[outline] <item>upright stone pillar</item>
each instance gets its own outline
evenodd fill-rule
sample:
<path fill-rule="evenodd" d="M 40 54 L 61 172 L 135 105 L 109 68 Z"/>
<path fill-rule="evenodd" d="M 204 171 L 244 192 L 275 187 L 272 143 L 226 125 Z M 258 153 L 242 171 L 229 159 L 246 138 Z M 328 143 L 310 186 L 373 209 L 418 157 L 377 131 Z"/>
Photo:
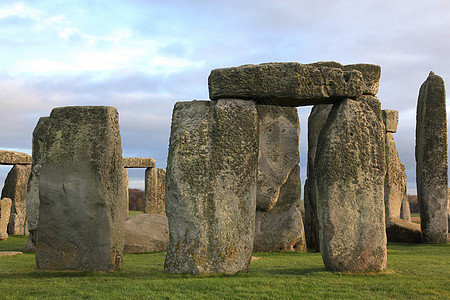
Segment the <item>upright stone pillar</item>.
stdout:
<path fill-rule="evenodd" d="M 428 78 L 421 86 L 418 99 L 416 127 L 416 175 L 418 199 L 420 206 L 422 240 L 424 243 L 443 244 L 447 243 L 448 219 L 447 213 L 448 197 L 448 175 L 447 130 L 445 88 L 443 79 L 430 71 Z"/>
<path fill-rule="evenodd" d="M 227 99 L 228 100 L 182 102 L 176 103 L 173 112 L 167 170 L 166 196 L 165 201 L 170 233 L 170 239 L 164 267 L 166 272 L 199 274 L 210 273 L 227 273 L 246 272 L 250 265 L 255 226 L 256 196 L 256 184 L 258 160 L 258 119 L 255 104 L 251 101 Z"/>
<path fill-rule="evenodd" d="M 306 251 L 306 244 L 302 217 L 300 211 L 301 188 L 299 166 L 299 154 L 298 150 L 300 129 L 297 108 L 266 105 L 257 105 L 259 124 L 259 150 L 257 200 L 254 247 L 254 251 Z"/>
<path fill-rule="evenodd" d="M 403 189 L 402 194 L 402 201 L 400 214 L 400 218 L 409 221 L 411 221 L 411 216 L 410 205 L 407 193 L 407 179 L 405 165 L 401 163 L 402 175 L 403 173 L 402 181 L 402 185 Z"/>
<path fill-rule="evenodd" d="M 10 198 L 12 202 L 9 224 L 8 225 L 8 231 L 9 235 L 28 235 L 28 232 L 26 224 L 26 206 L 27 188 L 27 184 L 31 168 L 29 164 L 25 165 L 16 164 L 8 174 L 2 191 L 1 198 Z"/>
<path fill-rule="evenodd" d="M 50 116 L 43 160 L 40 175 L 39 193 L 40 199 L 37 246 L 36 251 L 36 265 L 38 269 L 60 269 L 110 271 L 121 268 L 124 243 L 125 207 L 126 203 L 121 143 L 118 114 L 116 108 L 100 106 L 74 106 L 53 109 Z"/>
<path fill-rule="evenodd" d="M 39 214 L 39 207 L 40 203 L 39 196 L 39 183 L 40 169 L 41 169 L 44 152 L 45 142 L 49 119 L 48 117 L 41 117 L 38 122 L 33 132 L 32 147 L 32 157 L 31 172 L 28 183 L 27 190 L 26 206 L 27 216 L 27 221 L 29 234 L 29 238 L 24 250 L 26 252 L 34 252 L 36 247 L 37 233 L 37 226 Z"/>
<path fill-rule="evenodd" d="M 147 168 L 145 172 L 145 185 L 144 208 L 145 213 L 153 214 L 166 215 L 165 208 L 165 191 L 166 173 L 164 169 L 158 168 Z"/>
<path fill-rule="evenodd" d="M 346 99 L 334 105 L 318 140 L 315 163 L 315 175 L 317 183 L 317 194 L 320 237 L 320 248 L 325 268 L 332 271 L 362 272 L 386 269 L 387 255 L 384 203 L 385 149 L 385 129 L 381 116 L 380 103 L 375 96 L 364 96 L 356 100 Z"/>
<path fill-rule="evenodd" d="M 0 241 L 7 240 L 8 238 L 7 228 L 9 221 L 12 202 L 12 200 L 8 198 L 2 198 L 0 201 Z"/>
<path fill-rule="evenodd" d="M 386 138 L 385 142 L 386 152 L 386 166 L 385 189 L 385 198 L 384 196 L 386 218 L 400 218 L 400 212 L 406 186 L 404 186 L 406 177 L 406 173 L 405 173 L 399 158 L 393 134 L 397 131 L 398 117 L 398 112 L 394 110 L 383 110 L 382 113 L 386 131 Z"/>
<path fill-rule="evenodd" d="M 305 234 L 308 248 L 316 249 L 316 251 L 320 251 L 319 230 L 319 226 L 317 208 L 316 185 L 316 178 L 314 172 L 314 163 L 316 155 L 318 141 L 320 133 L 328 117 L 333 105 L 329 104 L 323 104 L 321 105 L 315 105 L 312 109 L 308 121 L 308 150 L 307 173 L 307 180 L 305 183 L 305 194 L 304 198 L 305 212 Z"/>

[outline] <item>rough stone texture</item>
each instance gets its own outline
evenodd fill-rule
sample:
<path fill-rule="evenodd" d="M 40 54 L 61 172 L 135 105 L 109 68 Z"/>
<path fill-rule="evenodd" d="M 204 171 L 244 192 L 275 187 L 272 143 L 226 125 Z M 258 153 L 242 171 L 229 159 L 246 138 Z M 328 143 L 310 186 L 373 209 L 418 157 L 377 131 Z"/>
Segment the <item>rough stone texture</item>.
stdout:
<path fill-rule="evenodd" d="M 448 217 L 448 232 L 450 232 L 450 201 L 448 201 L 447 211 Z M 449 197 L 450 195 L 450 187 L 449 189 Z"/>
<path fill-rule="evenodd" d="M 31 164 L 32 160 L 31 156 L 27 154 L 19 152 L 14 151 L 0 150 L 0 165 L 12 165 L 23 164 L 28 165 L 26 164 Z"/>
<path fill-rule="evenodd" d="M 7 240 L 8 236 L 7 229 L 10 217 L 10 213 L 11 209 L 12 201 L 10 198 L 2 198 L 0 201 L 0 241 Z"/>
<path fill-rule="evenodd" d="M 386 217 L 400 218 L 400 214 L 402 202 L 404 197 L 405 185 L 405 181 L 406 175 L 400 161 L 394 139 L 393 134 L 387 131 L 386 136 L 385 144 L 386 150 L 386 172 L 384 188 L 385 190 L 384 194 L 385 210 Z"/>
<path fill-rule="evenodd" d="M 300 199 L 301 195 L 300 182 L 300 168 L 296 165 L 290 173 L 286 183 L 282 185 L 277 204 L 269 211 L 256 210 L 255 233 L 253 251 L 307 251 L 302 216 L 300 210 Z"/>
<path fill-rule="evenodd" d="M 416 159 L 416 176 L 418 199 L 420 206 L 422 241 L 425 243 L 436 243 L 443 244 L 447 243 L 448 221 L 448 217 L 446 209 L 448 204 L 448 165 L 447 142 L 447 130 L 445 88 L 443 79 L 430 71 L 428 78 L 421 86 L 418 99 L 416 126 L 416 147 L 415 151 Z"/>
<path fill-rule="evenodd" d="M 8 235 L 28 235 L 26 215 L 26 207 L 27 187 L 28 179 L 30 174 L 31 166 L 29 165 L 19 165 L 14 165 L 8 174 L 1 194 L 1 198 L 11 198 L 12 202 L 10 218 L 8 226 Z"/>
<path fill-rule="evenodd" d="M 356 70 L 361 72 L 364 80 L 363 94 L 370 95 L 376 95 L 378 91 L 379 86 L 379 82 L 381 74 L 381 67 L 377 65 L 367 64 L 361 64 L 343 65 L 336 62 L 330 61 L 328 62 L 320 62 L 311 64 L 309 65 L 320 67 L 326 67 L 339 68 L 345 71 L 349 71 Z"/>
<path fill-rule="evenodd" d="M 293 62 L 291 63 L 268 63 L 257 65 L 244 65 L 239 67 L 218 69 L 212 70 L 208 80 L 210 99 L 214 100 L 224 98 L 252 99 L 261 104 L 266 104 L 286 106 L 298 106 L 331 103 L 344 98 L 351 98 L 356 99 L 363 94 L 364 82 L 361 72 L 355 70 L 347 71 L 337 68 L 311 66 Z"/>
<path fill-rule="evenodd" d="M 281 187 L 286 181 L 290 173 L 299 162 L 299 139 L 300 129 L 297 109 L 290 107 L 283 107 L 267 105 L 257 105 L 259 128 L 259 148 L 257 202 L 257 210 L 269 211 L 275 206 L 278 200 Z"/>
<path fill-rule="evenodd" d="M 123 159 L 123 163 L 125 168 L 154 168 L 156 165 L 156 161 L 152 158 L 131 157 L 130 157 L 124 157 Z"/>
<path fill-rule="evenodd" d="M 121 268 L 124 243 L 124 232 L 126 204 L 123 165 L 118 113 L 115 108 L 102 106 L 73 106 L 53 109 L 50 116 L 45 147 L 45 152 L 40 174 L 40 201 L 36 258 L 37 269 L 60 269 L 110 271 Z"/>
<path fill-rule="evenodd" d="M 399 114 L 398 111 L 392 110 L 382 110 L 383 121 L 385 125 L 386 129 L 386 132 L 395 133 L 396 133 L 398 125 Z"/>
<path fill-rule="evenodd" d="M 326 270 L 354 272 L 363 271 L 381 270 L 386 269 L 387 255 L 384 206 L 385 144 L 385 128 L 382 122 L 379 100 L 372 96 L 368 96 L 358 101 L 347 99 L 334 105 L 326 122 L 320 134 L 316 153 L 315 166 L 315 173 L 317 184 L 317 191 L 318 211 L 320 230 L 320 249 Z M 378 107 L 374 106 L 378 101 Z"/>
<path fill-rule="evenodd" d="M 252 101 L 234 100 L 219 100 L 217 101 L 197 101 L 176 103 L 173 111 L 166 180 L 166 196 L 165 201 L 170 233 L 170 239 L 165 262 L 165 271 L 171 273 L 227 273 L 246 272 L 250 265 L 254 234 L 256 203 L 256 182 L 258 162 L 258 120 L 256 107 Z"/>
<path fill-rule="evenodd" d="M 145 213 L 153 214 L 166 215 L 165 208 L 165 191 L 166 173 L 164 169 L 158 168 L 147 168 L 145 172 L 145 185 L 144 208 Z"/>
<path fill-rule="evenodd" d="M 125 242 L 124 253 L 137 253 L 166 250 L 169 242 L 169 231 L 167 217 L 163 215 L 142 213 L 134 216 L 128 217 L 125 223 Z"/>
<path fill-rule="evenodd" d="M 420 225 L 409 221 L 398 218 L 387 218 L 386 225 L 387 238 L 388 242 L 407 243 L 421 243 L 421 230 Z"/>
<path fill-rule="evenodd" d="M 400 212 L 400 218 L 409 221 L 411 220 L 411 214 L 409 201 L 407 193 L 407 179 L 405 165 L 401 163 L 401 170 L 403 175 L 402 180 L 402 186 L 403 190 L 402 195 L 402 202 Z"/>
<path fill-rule="evenodd" d="M 125 168 L 124 167 L 123 173 L 125 190 L 126 198 L 126 209 L 125 207 L 126 213 L 126 217 L 130 216 L 129 215 L 129 177 L 128 170 Z"/>
<path fill-rule="evenodd" d="M 317 211 L 316 186 L 316 181 L 314 171 L 314 164 L 319 135 L 328 117 L 333 105 L 315 105 L 312 109 L 308 121 L 308 150 L 307 173 L 307 179 L 305 183 L 304 203 L 305 207 L 305 234 L 308 248 L 316 249 L 316 251 L 320 251 L 319 232 L 319 225 Z"/>
<path fill-rule="evenodd" d="M 40 171 L 44 154 L 45 142 L 49 120 L 49 117 L 41 117 L 38 122 L 33 132 L 32 147 L 32 158 L 31 171 L 27 187 L 26 209 L 27 217 L 27 223 L 29 234 L 29 238 L 25 247 L 24 252 L 35 252 L 37 235 L 36 233 L 39 214 L 39 207 L 40 203 L 39 196 L 39 181 Z"/>

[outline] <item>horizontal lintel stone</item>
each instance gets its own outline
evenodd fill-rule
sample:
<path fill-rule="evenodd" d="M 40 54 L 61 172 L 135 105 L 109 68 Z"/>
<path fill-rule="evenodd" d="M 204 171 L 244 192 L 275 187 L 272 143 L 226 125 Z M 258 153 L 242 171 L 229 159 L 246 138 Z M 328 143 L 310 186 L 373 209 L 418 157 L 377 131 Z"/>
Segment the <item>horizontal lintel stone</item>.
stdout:
<path fill-rule="evenodd" d="M 123 163 L 125 168 L 154 168 L 156 165 L 156 161 L 152 158 L 132 157 L 123 157 Z"/>
<path fill-rule="evenodd" d="M 10 165 L 23 164 L 28 165 L 26 164 L 31 164 L 32 160 L 31 156 L 25 153 L 15 151 L 1 150 L 0 151 L 0 165 Z"/>

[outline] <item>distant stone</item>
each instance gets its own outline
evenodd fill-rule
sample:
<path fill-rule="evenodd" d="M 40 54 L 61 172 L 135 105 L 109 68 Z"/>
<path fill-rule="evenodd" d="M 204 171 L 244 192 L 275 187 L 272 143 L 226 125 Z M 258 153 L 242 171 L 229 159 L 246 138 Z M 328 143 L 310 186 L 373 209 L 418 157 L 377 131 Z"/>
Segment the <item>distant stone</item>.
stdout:
<path fill-rule="evenodd" d="M 287 106 L 299 106 L 331 103 L 344 98 L 351 98 L 356 99 L 363 94 L 364 84 L 363 76 L 359 70 L 344 71 L 340 68 L 318 67 L 297 63 L 267 63 L 258 65 L 244 65 L 239 67 L 216 69 L 212 70 L 208 80 L 210 99 L 215 100 L 224 98 L 256 100 L 260 104 L 265 104 Z"/>
<path fill-rule="evenodd" d="M 351 71 L 356 70 L 361 72 L 364 80 L 363 94 L 370 95 L 376 95 L 378 91 L 379 86 L 379 82 L 381 74 L 381 67 L 377 65 L 367 64 L 361 64 L 343 65 L 339 63 L 332 61 L 327 62 L 323 62 L 313 63 L 309 65 L 320 67 L 324 67 L 339 68 L 345 71 Z"/>
<path fill-rule="evenodd" d="M 298 114 L 296 108 L 267 105 L 257 105 L 259 128 L 259 149 L 257 201 L 257 210 L 270 211 L 276 204 L 278 200 L 281 188 L 286 181 L 291 172 L 298 164 L 300 159 L 298 150 L 300 129 Z M 298 189 L 302 189 L 299 185 Z"/>
<path fill-rule="evenodd" d="M 416 146 L 415 150 L 416 160 L 416 175 L 418 199 L 420 206 L 420 210 L 422 237 L 423 243 L 440 244 L 447 244 L 448 220 L 448 215 L 446 210 L 448 203 L 448 161 L 446 99 L 445 87 L 443 79 L 431 72 L 420 88 L 417 107 L 416 132 Z"/>
<path fill-rule="evenodd" d="M 103 271 L 112 271 L 121 268 L 123 255 L 126 205 L 123 164 L 118 112 L 115 108 L 103 106 L 72 106 L 53 109 L 50 116 L 40 176 L 39 192 L 40 196 L 39 219 L 37 232 L 36 265 L 38 269 L 57 269 Z"/>
<path fill-rule="evenodd" d="M 123 163 L 125 168 L 154 168 L 156 165 L 156 161 L 152 158 L 131 157 L 130 157 L 124 157 L 123 159 Z"/>
<path fill-rule="evenodd" d="M 342 272 L 360 272 L 382 270 L 386 268 L 387 254 L 384 208 L 385 142 L 385 128 L 378 113 L 380 105 L 378 101 L 378 108 L 373 106 L 377 99 L 373 97 L 369 103 L 364 99 L 357 101 L 346 99 L 334 106 L 319 136 L 314 167 L 317 184 L 318 213 L 320 226 L 320 249 L 326 270 Z"/>
<path fill-rule="evenodd" d="M 10 256 L 21 255 L 24 253 L 17 251 L 1 251 L 0 253 L 0 257 L 6 256 Z"/>
<path fill-rule="evenodd" d="M 386 217 L 400 218 L 401 207 L 406 188 L 405 183 L 406 175 L 399 158 L 393 135 L 391 132 L 387 132 L 386 135 L 385 145 L 386 149 L 386 165 L 385 188 L 384 196 Z"/>
<path fill-rule="evenodd" d="M 277 203 L 272 210 L 268 211 L 256 210 L 255 235 L 253 251 L 298 251 L 307 252 L 303 223 L 300 208 L 300 198 L 301 194 L 300 181 L 300 168 L 296 165 L 291 172 L 285 184 L 282 185 Z"/>
<path fill-rule="evenodd" d="M 0 241 L 7 240 L 8 236 L 7 229 L 10 217 L 10 213 L 11 209 L 12 201 L 10 198 L 2 198 L 0 201 Z"/>
<path fill-rule="evenodd" d="M 33 132 L 32 147 L 32 157 L 31 172 L 27 187 L 26 209 L 27 217 L 27 223 L 29 234 L 29 238 L 25 247 L 24 252 L 35 252 L 37 233 L 36 235 L 39 212 L 39 207 L 40 203 L 39 196 L 39 181 L 40 171 L 44 154 L 45 143 L 49 121 L 49 117 L 41 117 L 38 122 Z"/>
<path fill-rule="evenodd" d="M 197 101 L 176 103 L 173 111 L 166 179 L 166 197 L 165 201 L 170 233 L 170 239 L 164 268 L 167 273 L 189 273 L 193 274 L 246 272 L 250 264 L 254 238 L 256 201 L 256 181 L 258 162 L 258 119 L 256 107 L 252 101 L 234 100 L 219 100 L 217 101 Z"/>
<path fill-rule="evenodd" d="M 124 253 L 137 253 L 166 250 L 169 242 L 169 233 L 167 217 L 155 214 L 142 213 L 134 216 L 128 217 L 125 223 L 125 242 Z"/>
<path fill-rule="evenodd" d="M 407 193 L 407 178 L 406 174 L 405 165 L 401 163 L 401 168 L 403 176 L 402 180 L 403 192 L 401 208 L 400 213 L 400 218 L 409 221 L 411 221 L 411 215 L 409 199 Z"/>
<path fill-rule="evenodd" d="M 383 115 L 383 119 L 386 129 L 387 132 L 394 133 L 397 131 L 398 121 L 399 116 L 398 111 L 392 110 L 382 110 Z"/>
<path fill-rule="evenodd" d="M 324 125 L 333 106 L 334 105 L 329 104 L 327 105 L 315 105 L 312 109 L 308 119 L 308 151 L 307 174 L 307 179 L 305 182 L 304 198 L 305 214 L 304 224 L 305 230 L 305 234 L 308 248 L 316 249 L 316 251 L 320 251 L 319 230 L 319 224 L 317 212 L 316 181 L 314 170 L 314 164 L 319 136 Z"/>
<path fill-rule="evenodd" d="M 144 208 L 144 212 L 150 214 L 157 214 L 165 216 L 166 215 L 165 208 L 165 191 L 166 173 L 164 169 L 158 168 L 147 168 L 145 172 L 145 185 Z"/>
<path fill-rule="evenodd" d="M 24 165 L 16 164 L 8 174 L 1 194 L 1 198 L 11 198 L 12 202 L 10 218 L 8 226 L 8 235 L 28 235 L 26 215 L 26 207 L 27 187 L 31 166 L 29 165 Z"/>
<path fill-rule="evenodd" d="M 31 164 L 32 159 L 30 155 L 23 153 L 14 151 L 0 150 L 0 165 L 12 165 L 23 164 L 28 165 L 26 164 Z"/>
<path fill-rule="evenodd" d="M 398 218 L 387 218 L 386 225 L 387 238 L 388 242 L 405 243 L 421 243 L 421 230 L 420 225 L 409 221 Z"/>

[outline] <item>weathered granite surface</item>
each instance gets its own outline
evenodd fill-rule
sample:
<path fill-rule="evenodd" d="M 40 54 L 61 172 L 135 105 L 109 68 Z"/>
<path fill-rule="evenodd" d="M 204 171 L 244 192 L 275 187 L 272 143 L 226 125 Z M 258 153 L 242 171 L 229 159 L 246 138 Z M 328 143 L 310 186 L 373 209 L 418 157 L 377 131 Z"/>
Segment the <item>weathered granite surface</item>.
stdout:
<path fill-rule="evenodd" d="M 385 140 L 386 154 L 386 168 L 384 200 L 385 202 L 385 211 L 386 217 L 400 218 L 401 207 L 404 196 L 406 179 L 406 175 L 399 158 L 394 138 L 392 132 L 386 132 Z"/>
<path fill-rule="evenodd" d="M 124 233 L 126 205 L 122 154 L 118 112 L 115 108 L 102 106 L 73 106 L 56 108 L 52 110 L 49 121 L 43 161 L 41 167 L 39 188 L 40 196 L 39 219 L 37 232 L 36 265 L 38 269 L 58 269 L 112 271 L 121 268 L 124 243 Z"/>
<path fill-rule="evenodd" d="M 407 179 L 405 165 L 401 163 L 401 168 L 403 176 L 402 179 L 402 185 L 403 189 L 402 196 L 402 202 L 400 212 L 400 218 L 409 221 L 411 220 L 411 216 L 410 205 L 407 192 Z"/>
<path fill-rule="evenodd" d="M 429 76 L 421 86 L 418 99 L 416 121 L 416 146 L 415 150 L 416 158 L 416 175 L 418 199 L 420 206 L 422 240 L 424 243 L 443 244 L 447 243 L 448 221 L 448 217 L 446 209 L 448 204 L 448 159 L 446 105 L 446 98 L 444 82 L 442 78 L 430 72 Z"/>
<path fill-rule="evenodd" d="M 144 212 L 149 214 L 153 214 L 166 215 L 165 208 L 165 194 L 166 172 L 164 169 L 158 168 L 147 168 L 145 172 L 145 185 L 144 208 Z"/>
<path fill-rule="evenodd" d="M 320 248 L 325 268 L 332 271 L 361 272 L 386 269 L 387 255 L 384 207 L 385 146 L 385 128 L 381 117 L 380 104 L 377 98 L 372 96 L 367 96 L 356 101 L 347 99 L 334 105 L 326 122 L 319 136 L 314 167 L 317 184 L 317 191 L 318 211 L 320 230 Z"/>
<path fill-rule="evenodd" d="M 32 147 L 32 158 L 31 171 L 27 187 L 26 209 L 27 217 L 27 223 L 29 234 L 29 238 L 25 247 L 24 252 L 35 252 L 37 235 L 37 226 L 39 214 L 39 207 L 40 203 L 39 196 L 39 181 L 40 171 L 44 154 L 45 142 L 49 120 L 49 117 L 41 117 L 38 122 L 33 132 Z"/>
<path fill-rule="evenodd" d="M 12 202 L 10 218 L 8 226 L 8 235 L 28 235 L 26 215 L 26 207 L 27 185 L 31 167 L 29 164 L 25 165 L 17 164 L 11 170 L 8 174 L 1 194 L 1 198 L 10 198 Z"/>
<path fill-rule="evenodd" d="M 304 224 L 306 237 L 308 248 L 313 248 L 320 252 L 319 231 L 319 225 L 317 211 L 316 186 L 316 181 L 314 171 L 314 164 L 319 136 L 319 135 L 328 117 L 333 105 L 329 104 L 323 105 L 315 105 L 312 109 L 309 117 L 308 118 L 308 150 L 307 173 L 307 181 L 305 181 L 305 191 L 304 195 L 305 215 Z"/>
<path fill-rule="evenodd" d="M 169 231 L 167 217 L 157 214 L 142 213 L 137 215 L 128 217 L 125 223 L 125 240 L 124 253 L 137 253 L 166 250 L 169 242 Z"/>
<path fill-rule="evenodd" d="M 124 157 L 123 160 L 123 164 L 125 168 L 154 168 L 156 165 L 156 161 L 152 158 L 132 157 Z"/>
<path fill-rule="evenodd" d="M 291 62 L 289 63 L 268 63 L 257 65 L 244 65 L 239 67 L 216 69 L 212 70 L 208 79 L 210 99 L 214 100 L 223 98 L 256 100 L 259 104 L 266 104 L 286 106 L 298 106 L 331 103 L 344 98 L 351 98 L 356 99 L 363 94 L 365 85 L 362 73 L 356 70 L 343 71 L 341 68 L 319 67 Z"/>
<path fill-rule="evenodd" d="M 388 242 L 405 243 L 421 243 L 421 230 L 420 225 L 409 221 L 398 218 L 394 218 L 388 217 L 386 221 L 386 226 L 387 238 Z"/>
<path fill-rule="evenodd" d="M 166 196 L 165 201 L 170 233 L 170 239 L 164 268 L 166 272 L 199 274 L 210 273 L 229 273 L 246 272 L 250 265 L 255 226 L 256 197 L 256 181 L 258 162 L 258 120 L 256 106 L 252 101 L 234 100 L 220 100 L 216 101 L 176 102 L 173 113 L 166 178 Z"/>
<path fill-rule="evenodd" d="M 25 153 L 15 151 L 1 150 L 0 151 L 0 165 L 12 165 L 23 164 L 28 165 L 26 164 L 31 164 L 32 160 L 31 156 Z"/>
<path fill-rule="evenodd" d="M 12 201 L 10 198 L 2 198 L 0 201 L 0 241 L 7 240 L 9 235 L 8 236 L 7 229 L 10 217 L 10 213 L 11 209 Z"/>

